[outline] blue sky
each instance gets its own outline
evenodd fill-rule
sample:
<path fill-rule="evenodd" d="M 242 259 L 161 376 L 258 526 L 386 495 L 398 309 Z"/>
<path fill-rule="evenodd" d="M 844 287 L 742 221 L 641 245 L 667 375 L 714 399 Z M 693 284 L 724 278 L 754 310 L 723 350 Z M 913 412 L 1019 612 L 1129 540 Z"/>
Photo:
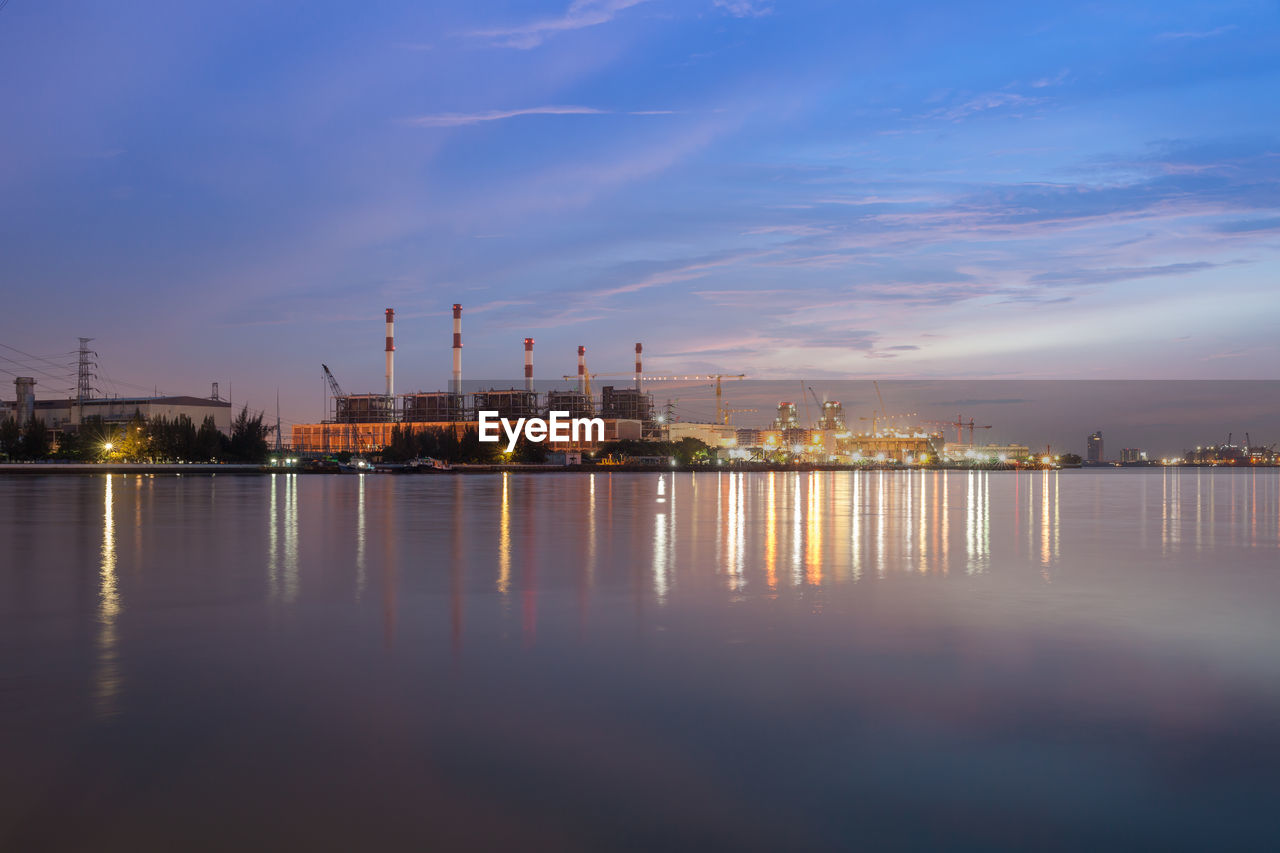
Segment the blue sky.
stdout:
<path fill-rule="evenodd" d="M 722 0 L 594 0 L 484 3 L 10 2 L 0 13 L 0 267 L 6 299 L 0 342 L 40 356 L 70 352 L 78 335 L 93 336 L 107 377 L 172 392 L 204 393 L 216 378 L 241 401 L 272 409 L 277 386 L 289 420 L 319 415 L 322 360 L 351 391 L 382 387 L 382 308 L 398 309 L 397 391 L 443 388 L 449 371 L 449 305 L 463 302 L 467 378 L 518 378 L 524 335 L 535 336 L 539 378 L 573 372 L 577 344 L 586 344 L 592 370 L 629 371 L 633 341 L 644 341 L 650 371 L 742 371 L 755 377 L 1016 378 L 1274 378 L 1280 222 L 1280 10 L 1275 3 L 883 3 Z"/>

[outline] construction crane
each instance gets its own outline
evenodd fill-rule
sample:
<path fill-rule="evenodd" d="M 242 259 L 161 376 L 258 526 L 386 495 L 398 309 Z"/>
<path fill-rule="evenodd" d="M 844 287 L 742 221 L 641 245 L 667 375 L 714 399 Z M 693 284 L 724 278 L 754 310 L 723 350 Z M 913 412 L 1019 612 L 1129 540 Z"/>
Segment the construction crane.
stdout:
<path fill-rule="evenodd" d="M 716 423 L 727 423 L 725 410 L 722 404 L 722 397 L 721 380 L 746 379 L 746 374 L 706 374 L 684 375 L 642 375 L 638 376 L 633 372 L 601 373 L 585 372 L 587 394 L 590 395 L 590 387 L 591 379 L 597 377 L 627 377 L 638 378 L 641 382 L 662 381 L 707 381 L 714 380 L 716 396 Z M 563 375 L 563 380 L 577 380 L 577 375 Z"/>
<path fill-rule="evenodd" d="M 819 413 L 819 420 L 821 420 L 823 409 L 823 405 L 821 401 L 819 401 L 818 397 L 812 386 L 806 386 L 808 393 L 813 399 Z"/>
<path fill-rule="evenodd" d="M 329 388 L 331 396 L 336 397 L 342 397 L 346 396 L 340 387 L 336 379 L 328 367 L 322 363 L 323 372 Z"/>
<path fill-rule="evenodd" d="M 975 420 L 971 417 L 969 421 L 965 422 L 961 415 L 957 415 L 956 421 L 950 422 L 929 422 L 937 425 L 955 427 L 957 430 L 957 436 L 956 443 L 963 443 L 962 431 L 966 426 L 969 430 L 969 443 L 972 447 L 974 443 L 974 433 L 975 429 L 991 429 L 993 425 L 975 425 Z"/>
<path fill-rule="evenodd" d="M 322 364 L 323 371 L 329 392 L 329 395 L 335 399 L 347 396 L 343 392 L 334 376 L 326 364 Z M 325 408 L 325 416 L 327 419 L 329 406 L 326 399 Z"/>
<path fill-rule="evenodd" d="M 871 434 L 879 435 L 879 423 L 904 418 L 917 416 L 918 412 L 900 413 L 888 413 L 877 380 L 872 381 L 880 408 L 873 411 L 872 417 L 858 417 L 862 421 L 871 421 Z"/>

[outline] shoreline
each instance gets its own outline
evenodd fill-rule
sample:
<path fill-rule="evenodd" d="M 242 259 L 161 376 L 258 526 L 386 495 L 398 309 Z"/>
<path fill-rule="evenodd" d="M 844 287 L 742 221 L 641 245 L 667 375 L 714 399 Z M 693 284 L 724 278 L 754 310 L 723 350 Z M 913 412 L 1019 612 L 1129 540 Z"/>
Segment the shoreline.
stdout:
<path fill-rule="evenodd" d="M 876 471 L 908 472 L 921 471 L 979 471 L 1004 473 L 1025 471 L 1114 470 L 1215 469 L 1230 470 L 1278 469 L 1277 465 L 1221 465 L 1203 464 L 1057 467 L 998 465 L 991 466 L 931 465 L 905 467 L 894 465 L 864 465 L 860 466 L 809 464 L 785 465 L 680 466 L 642 465 L 601 465 L 581 466 L 473 464 L 455 466 L 449 469 L 414 472 L 383 468 L 366 472 L 372 474 L 413 477 L 509 473 L 532 474 L 647 473 L 685 472 L 698 473 L 789 473 Z M 0 463 L 0 476 L 67 475 L 91 476 L 107 474 L 167 475 L 264 475 L 282 473 L 309 475 L 322 474 L 348 476 L 357 472 L 243 464 L 196 463 L 109 463 L 30 462 L 26 463 Z"/>

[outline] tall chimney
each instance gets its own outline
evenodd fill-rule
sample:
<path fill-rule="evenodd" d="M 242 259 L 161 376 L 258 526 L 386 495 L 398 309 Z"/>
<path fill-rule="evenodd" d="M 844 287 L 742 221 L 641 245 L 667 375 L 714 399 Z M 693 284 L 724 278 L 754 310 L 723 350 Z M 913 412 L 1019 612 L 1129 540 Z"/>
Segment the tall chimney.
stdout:
<path fill-rule="evenodd" d="M 15 382 L 16 401 L 15 406 L 15 421 L 19 427 L 23 427 L 34 418 L 35 403 L 34 388 L 37 383 L 35 378 L 29 377 L 16 377 Z"/>
<path fill-rule="evenodd" d="M 642 392 L 642 344 L 638 341 L 635 345 L 635 388 L 638 393 Z"/>
<path fill-rule="evenodd" d="M 534 390 L 533 370 L 533 355 L 534 339 L 526 337 L 524 340 L 524 362 L 525 390 L 531 392 Z"/>
<path fill-rule="evenodd" d="M 462 305 L 455 303 L 453 307 L 453 324 L 452 375 L 451 392 L 458 395 L 462 394 L 462 377 L 461 358 L 462 354 L 461 323 Z"/>
<path fill-rule="evenodd" d="M 587 380 L 586 376 L 585 355 L 585 346 L 581 345 L 578 348 L 578 368 L 579 392 L 584 395 L 586 394 L 586 384 Z"/>
<path fill-rule="evenodd" d="M 394 324 L 394 309 L 386 308 L 385 312 L 386 334 L 385 351 L 386 397 L 392 397 L 394 393 Z"/>

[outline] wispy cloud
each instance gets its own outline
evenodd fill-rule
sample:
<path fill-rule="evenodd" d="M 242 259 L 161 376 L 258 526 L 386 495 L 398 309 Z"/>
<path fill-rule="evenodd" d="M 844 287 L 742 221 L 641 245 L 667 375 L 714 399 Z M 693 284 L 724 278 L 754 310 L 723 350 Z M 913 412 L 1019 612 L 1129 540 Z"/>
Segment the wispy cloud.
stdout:
<path fill-rule="evenodd" d="M 1032 277 L 1033 282 L 1051 285 L 1094 285 L 1156 277 L 1184 275 L 1216 268 L 1222 264 L 1202 262 L 1178 263 L 1144 267 L 1097 269 L 1082 269 L 1039 274 Z"/>
<path fill-rule="evenodd" d="M 761 17 L 771 14 L 773 10 L 772 4 L 763 0 L 713 0 L 713 6 L 722 10 L 735 17 Z"/>
<path fill-rule="evenodd" d="M 405 120 L 407 124 L 420 127 L 455 127 L 502 120 L 524 116 L 543 115 L 599 115 L 607 111 L 581 106 L 564 106 L 550 105 L 510 110 L 495 110 L 465 113 L 438 113 L 414 117 Z"/>
<path fill-rule="evenodd" d="M 934 110 L 927 114 L 926 118 L 935 118 L 951 121 L 959 121 L 972 115 L 995 110 L 1025 108 L 1041 104 L 1044 98 L 1031 97 L 1011 92 L 989 92 L 974 96 L 950 106 Z"/>
<path fill-rule="evenodd" d="M 457 127 L 526 116 L 548 115 L 552 116 L 601 115 L 656 116 L 675 114 L 673 110 L 652 110 L 620 111 L 606 110 L 582 106 L 548 105 L 542 106 L 509 110 L 495 110 L 464 113 L 445 113 L 429 114 L 406 119 L 404 123 L 419 127 Z"/>
<path fill-rule="evenodd" d="M 602 298 L 654 288 L 701 278 L 707 275 L 714 270 L 759 257 L 760 252 L 729 252 L 678 261 L 639 277 L 594 291 L 593 296 Z"/>
<path fill-rule="evenodd" d="M 1042 78 L 1032 81 L 1030 85 L 1034 88 L 1043 88 L 1060 85 L 1066 81 L 1069 73 L 1069 69 L 1064 68 L 1055 75 Z"/>
<path fill-rule="evenodd" d="M 1237 25 L 1226 25 L 1203 31 L 1166 32 L 1156 35 L 1157 40 L 1183 40 L 1190 39 L 1195 40 L 1216 37 L 1237 29 Z"/>
<path fill-rule="evenodd" d="M 644 0 L 574 0 L 564 13 L 554 17 L 535 20 L 519 25 L 473 30 L 468 35 L 488 40 L 496 46 L 527 50 L 537 47 L 549 38 L 560 33 L 596 26 L 611 21 L 619 12 L 648 1 Z"/>
<path fill-rule="evenodd" d="M 1280 217 L 1234 221 L 1219 224 L 1215 227 L 1216 231 L 1226 234 L 1243 234 L 1267 231 L 1280 230 Z"/>

